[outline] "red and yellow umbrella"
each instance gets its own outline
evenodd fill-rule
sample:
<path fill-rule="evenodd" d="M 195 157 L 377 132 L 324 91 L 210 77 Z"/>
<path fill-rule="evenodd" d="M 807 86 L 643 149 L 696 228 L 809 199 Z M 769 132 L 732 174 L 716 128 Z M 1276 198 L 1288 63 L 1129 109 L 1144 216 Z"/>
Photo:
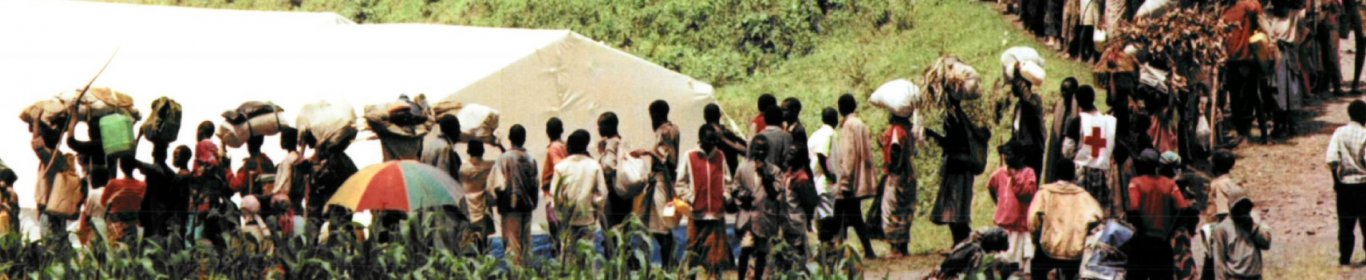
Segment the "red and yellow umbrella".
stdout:
<path fill-rule="evenodd" d="M 464 196 L 464 191 L 456 180 L 442 170 L 416 161 L 406 160 L 402 161 L 394 161 L 373 165 L 361 170 L 346 180 L 340 188 L 326 204 L 341 206 L 358 212 L 368 210 L 387 210 L 408 212 L 429 207 L 447 205 L 457 205 Z"/>

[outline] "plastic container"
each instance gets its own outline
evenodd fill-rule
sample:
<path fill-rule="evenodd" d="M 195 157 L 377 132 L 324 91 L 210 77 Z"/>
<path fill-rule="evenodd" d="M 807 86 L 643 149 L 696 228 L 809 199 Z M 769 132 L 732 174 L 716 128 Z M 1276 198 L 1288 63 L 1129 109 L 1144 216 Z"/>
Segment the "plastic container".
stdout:
<path fill-rule="evenodd" d="M 133 122 L 132 118 L 123 114 L 111 114 L 100 118 L 99 122 L 101 135 L 101 139 L 106 156 L 111 157 L 121 156 L 132 152 L 134 145 Z"/>

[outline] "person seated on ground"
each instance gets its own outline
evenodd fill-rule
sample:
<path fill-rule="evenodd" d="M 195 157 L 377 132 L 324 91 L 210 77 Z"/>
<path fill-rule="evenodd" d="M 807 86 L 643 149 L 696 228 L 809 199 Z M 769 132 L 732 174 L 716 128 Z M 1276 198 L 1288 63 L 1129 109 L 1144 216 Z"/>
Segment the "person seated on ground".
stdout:
<path fill-rule="evenodd" d="M 994 265 L 986 263 L 987 257 L 992 254 L 1006 251 L 1010 244 L 1007 230 L 998 227 L 994 227 L 972 233 L 968 239 L 956 245 L 935 271 L 925 278 L 941 280 L 956 279 L 976 279 L 981 271 Z M 995 279 L 997 275 L 990 273 L 985 273 L 985 279 Z M 1001 279 L 1008 279 L 1006 274 Z"/>
<path fill-rule="evenodd" d="M 1271 249 L 1272 229 L 1260 221 L 1253 212 L 1254 204 L 1242 189 L 1233 189 L 1228 192 L 1230 207 L 1229 218 L 1219 223 L 1213 230 L 1210 247 L 1213 255 L 1214 279 L 1262 279 L 1262 251 Z"/>

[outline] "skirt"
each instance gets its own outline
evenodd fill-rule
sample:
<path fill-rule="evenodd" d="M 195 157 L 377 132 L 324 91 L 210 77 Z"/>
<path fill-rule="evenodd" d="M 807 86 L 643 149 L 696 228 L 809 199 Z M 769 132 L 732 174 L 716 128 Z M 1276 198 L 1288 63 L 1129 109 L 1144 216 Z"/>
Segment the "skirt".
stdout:
<path fill-rule="evenodd" d="M 888 175 L 883 191 L 881 205 L 883 230 L 886 238 L 889 242 L 909 242 L 914 213 L 917 205 L 917 182 L 912 179 L 905 179 L 899 175 Z"/>
<path fill-rule="evenodd" d="M 1017 264 L 1027 272 L 1029 267 L 1029 262 L 1033 257 L 1035 249 L 1031 234 L 1028 232 L 1023 232 L 1007 231 L 1007 239 L 1009 247 L 1007 250 L 1002 252 L 997 255 L 997 259 L 1006 263 Z"/>
<path fill-rule="evenodd" d="M 688 242 L 687 246 L 691 261 L 690 266 L 702 266 L 707 269 L 712 270 L 728 269 L 734 262 L 725 229 L 725 222 L 720 220 L 698 220 L 689 222 Z"/>
<path fill-rule="evenodd" d="M 973 184 L 975 176 L 974 174 L 962 172 L 954 172 L 945 170 L 941 179 L 941 185 L 932 214 L 931 221 L 937 224 L 967 224 L 971 222 L 971 205 L 973 197 Z"/>

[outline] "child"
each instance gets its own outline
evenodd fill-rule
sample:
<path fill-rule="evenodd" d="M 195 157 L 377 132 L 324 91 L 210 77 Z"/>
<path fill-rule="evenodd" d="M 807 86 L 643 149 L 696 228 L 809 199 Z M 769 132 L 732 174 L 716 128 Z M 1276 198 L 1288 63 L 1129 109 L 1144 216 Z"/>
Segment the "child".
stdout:
<path fill-rule="evenodd" d="M 1009 247 L 999 257 L 1005 264 L 1002 273 L 1004 277 L 1022 268 L 1028 267 L 1028 263 L 1032 256 L 1034 249 L 1027 222 L 1027 212 L 1033 195 L 1037 190 L 1037 178 L 1034 170 L 1025 165 L 1024 157 L 1017 155 L 1015 141 L 999 147 L 999 152 L 1006 164 L 994 172 L 988 183 L 988 189 L 998 205 L 994 220 L 996 225 L 1004 229 L 1008 237 Z"/>
<path fill-rule="evenodd" d="M 1214 257 L 1215 279 L 1261 279 L 1262 265 L 1261 251 L 1270 249 L 1271 241 L 1271 229 L 1257 221 L 1252 212 L 1254 205 L 1243 190 L 1235 189 L 1227 191 L 1230 203 L 1230 210 L 1228 218 L 1218 224 L 1213 231 L 1211 245 Z"/>

